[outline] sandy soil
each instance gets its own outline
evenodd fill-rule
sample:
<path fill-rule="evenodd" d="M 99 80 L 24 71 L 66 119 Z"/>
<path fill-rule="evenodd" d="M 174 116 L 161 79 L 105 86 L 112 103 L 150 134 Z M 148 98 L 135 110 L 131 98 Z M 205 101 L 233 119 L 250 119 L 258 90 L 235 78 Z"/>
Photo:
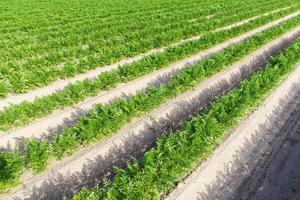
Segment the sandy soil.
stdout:
<path fill-rule="evenodd" d="M 266 153 L 266 156 L 260 158 L 258 163 L 252 171 L 250 175 L 242 183 L 233 199 L 270 200 L 300 200 L 300 99 L 300 92 L 294 103 L 299 103 L 295 108 L 295 112 L 291 114 L 277 134 L 284 136 L 280 140 L 272 145 L 272 150 Z"/>
<path fill-rule="evenodd" d="M 110 65 L 104 66 L 91 70 L 86 73 L 78 75 L 72 78 L 55 81 L 47 86 L 33 90 L 23 94 L 17 95 L 11 95 L 7 98 L 0 101 L 0 111 L 12 104 L 18 104 L 24 101 L 33 102 L 36 97 L 40 97 L 49 95 L 66 87 L 68 84 L 78 82 L 76 81 L 81 81 L 85 79 L 90 79 L 95 78 L 104 72 L 110 71 L 117 68 L 121 65 L 133 63 L 134 62 L 140 60 L 145 57 L 157 53 L 162 52 L 166 49 L 173 46 L 177 46 L 184 43 L 189 41 L 198 40 L 202 35 L 198 35 L 188 39 L 182 40 L 166 47 L 159 48 L 150 50 L 135 57 L 131 58 L 127 58 L 120 61 L 116 63 Z M 279 9 L 262 15 L 244 20 L 241 21 L 222 28 L 217 29 L 213 32 L 221 31 L 245 24 L 254 19 L 284 10 L 291 8 L 287 7 L 285 8 Z M 299 14 L 300 13 L 296 13 L 287 16 L 286 20 Z"/>
<path fill-rule="evenodd" d="M 238 126 L 208 160 L 202 164 L 170 193 L 167 199 L 263 199 L 299 199 L 299 135 L 296 134 L 299 132 L 300 106 L 300 64 L 298 67 L 264 102 L 258 109 Z"/>
<path fill-rule="evenodd" d="M 256 33 L 261 32 L 291 17 L 291 16 L 286 17 L 246 33 L 214 47 L 201 52 L 195 55 L 172 64 L 168 67 L 149 74 L 126 84 L 122 84 L 116 88 L 109 91 L 102 92 L 95 97 L 89 98 L 83 102 L 73 107 L 62 110 L 58 110 L 51 115 L 43 118 L 29 125 L 12 131 L 6 134 L 0 135 L 0 148 L 5 149 L 12 148 L 19 144 L 24 138 L 32 138 L 51 137 L 52 134 L 60 131 L 64 127 L 70 126 L 76 122 L 79 118 L 81 116 L 85 114 L 96 104 L 107 104 L 116 98 L 133 95 L 151 85 L 161 83 L 166 81 L 177 71 L 194 63 L 214 53 L 218 52 L 231 45 L 242 41 Z M 261 58 L 265 51 L 270 53 L 265 55 L 268 57 L 278 50 L 282 48 L 282 43 L 289 43 L 297 37 L 300 33 L 300 27 L 298 27 L 288 33 L 264 46 L 247 57 L 240 62 L 239 65 L 244 65 L 249 63 L 256 59 L 268 59 L 266 58 Z M 300 15 L 300 12 L 296 13 Z"/>

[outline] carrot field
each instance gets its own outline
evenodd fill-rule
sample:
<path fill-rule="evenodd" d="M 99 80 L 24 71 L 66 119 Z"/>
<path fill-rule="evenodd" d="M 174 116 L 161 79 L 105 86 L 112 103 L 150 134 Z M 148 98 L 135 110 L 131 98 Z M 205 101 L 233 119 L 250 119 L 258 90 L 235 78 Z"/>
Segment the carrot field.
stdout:
<path fill-rule="evenodd" d="M 238 199 L 260 199 L 258 187 L 242 193 L 247 182 L 258 168 L 256 163 L 264 163 L 264 157 L 257 153 L 261 149 L 268 158 L 280 148 L 277 130 L 285 131 L 284 123 L 295 121 L 287 126 L 297 128 L 300 116 L 296 115 L 300 92 L 300 1 L 296 0 L 147 0 L 28 0 L 5 0 L 0 3 L 0 199 L 72 199 L 76 200 L 125 199 Z M 290 193 L 282 190 L 282 199 L 298 198 L 298 193 Z M 233 150 L 225 157 L 219 157 L 229 149 Z M 244 137 L 250 145 L 240 144 Z M 240 172 L 239 178 L 233 178 Z"/>

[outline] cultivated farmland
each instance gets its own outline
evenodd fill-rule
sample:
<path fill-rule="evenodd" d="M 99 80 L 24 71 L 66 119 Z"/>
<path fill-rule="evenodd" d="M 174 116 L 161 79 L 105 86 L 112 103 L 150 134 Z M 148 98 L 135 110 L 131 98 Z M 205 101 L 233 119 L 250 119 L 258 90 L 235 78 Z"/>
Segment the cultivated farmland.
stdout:
<path fill-rule="evenodd" d="M 300 95 L 300 1 L 296 0 L 147 0 L 44 0 L 5 0 L 0 3 L 0 199 L 72 199 L 76 200 L 125 199 L 300 199 L 299 165 Z"/>

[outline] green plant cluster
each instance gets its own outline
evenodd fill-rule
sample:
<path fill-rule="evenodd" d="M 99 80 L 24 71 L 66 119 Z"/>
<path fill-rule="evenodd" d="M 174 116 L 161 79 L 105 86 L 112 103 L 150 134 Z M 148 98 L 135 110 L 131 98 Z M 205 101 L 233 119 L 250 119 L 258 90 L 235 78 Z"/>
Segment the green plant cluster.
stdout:
<path fill-rule="evenodd" d="M 0 130 L 6 131 L 18 127 L 25 125 L 35 120 L 50 114 L 56 109 L 60 109 L 69 106 L 71 106 L 83 100 L 88 97 L 97 95 L 100 91 L 107 90 L 117 86 L 118 84 L 133 80 L 149 73 L 167 66 L 173 62 L 195 53 L 213 46 L 253 29 L 254 28 L 267 23 L 282 16 L 282 13 L 277 13 L 271 15 L 258 18 L 246 24 L 229 29 L 217 32 L 212 32 L 204 34 L 199 40 L 188 42 L 184 44 L 166 49 L 166 51 L 149 56 L 146 57 L 139 61 L 129 64 L 121 66 L 115 70 L 103 73 L 94 79 L 88 79 L 68 85 L 67 87 L 59 92 L 39 98 L 32 102 L 24 102 L 17 105 L 13 105 L 6 108 L 0 112 Z M 296 17 L 290 21 L 290 27 L 298 23 L 300 17 Z"/>
<path fill-rule="evenodd" d="M 85 188 L 73 198 L 74 200 L 87 199 L 91 200 L 102 199 L 159 199 L 177 184 L 185 175 L 193 170 L 199 163 L 210 155 L 218 144 L 222 142 L 227 132 L 237 124 L 246 115 L 263 100 L 265 96 L 275 88 L 288 73 L 292 71 L 300 60 L 300 38 L 296 42 L 280 55 L 274 57 L 266 67 L 252 76 L 247 80 L 242 81 L 239 87 L 230 91 L 230 92 L 214 101 L 205 109 L 204 113 L 185 123 L 180 131 L 162 137 L 156 142 L 156 147 L 145 153 L 141 162 L 135 161 L 127 166 L 127 170 L 121 169 L 116 169 L 116 175 L 111 183 L 107 182 L 105 186 L 90 190 Z"/>
<path fill-rule="evenodd" d="M 17 24 L 10 31 L 9 27 L 0 29 L 4 33 L 0 35 L 0 67 L 0 96 L 4 97 L 11 93 L 24 93 L 31 89 L 46 85 L 58 79 L 72 76 L 103 65 L 113 63 L 122 58 L 136 55 L 144 51 L 167 44 L 229 24 L 239 20 L 290 5 L 294 5 L 292 0 L 275 0 L 264 2 L 257 0 L 229 1 L 214 1 L 209 3 L 205 0 L 200 3 L 186 0 L 187 4 L 166 0 L 166 5 L 155 9 L 145 0 L 137 5 L 141 6 L 135 12 L 133 2 L 124 7 L 132 11 L 124 15 L 120 14 L 113 17 L 101 17 L 109 12 L 100 13 L 99 2 L 93 0 L 90 4 L 82 2 L 90 9 L 84 10 L 69 1 L 71 8 L 67 7 L 65 0 L 59 3 L 48 5 L 51 18 L 58 18 L 52 23 L 39 15 L 42 11 L 43 7 L 40 2 L 35 3 L 41 10 L 31 11 L 41 18 L 32 17 L 32 13 L 22 12 L 22 18 L 17 13 L 19 7 L 13 4 L 5 5 L 10 12 L 4 12 L 4 20 L 0 21 L 0 25 L 8 23 Z M 200 20 L 193 21 L 189 19 L 200 18 L 211 14 L 215 15 L 209 20 Z M 83 12 L 86 18 L 74 17 L 79 13 Z M 150 6 L 149 11 L 144 9 L 143 4 Z M 66 8 L 62 14 L 56 11 Z M 287 13 L 293 9 L 282 11 Z M 238 13 L 236 16 L 231 13 Z M 37 21 L 37 25 L 33 25 Z"/>
<path fill-rule="evenodd" d="M 293 19 L 255 35 L 240 43 L 232 46 L 219 53 L 216 54 L 209 58 L 203 60 L 196 64 L 184 69 L 177 74 L 173 76 L 169 82 L 159 87 L 152 87 L 147 89 L 128 99 L 120 99 L 115 101 L 110 105 L 98 105 L 90 112 L 88 116 L 83 116 L 74 127 L 64 129 L 62 134 L 55 136 L 53 141 L 31 139 L 25 142 L 22 152 L 15 151 L 11 152 L 4 152 L 0 153 L 1 167 L 3 164 L 3 170 L 1 171 L 4 175 L 0 176 L 5 178 L 0 180 L 0 191 L 4 191 L 12 185 L 12 183 L 17 183 L 22 172 L 27 169 L 31 169 L 36 172 L 42 171 L 46 168 L 50 158 L 61 158 L 74 152 L 79 145 L 86 145 L 95 141 L 99 141 L 103 138 L 112 134 L 132 119 L 156 108 L 167 100 L 177 96 L 179 94 L 192 88 L 200 83 L 204 79 L 212 75 L 221 70 L 265 44 L 269 41 L 279 36 L 285 32 L 296 26 L 298 22 Z M 4 174 L 11 174 L 8 180 Z"/>

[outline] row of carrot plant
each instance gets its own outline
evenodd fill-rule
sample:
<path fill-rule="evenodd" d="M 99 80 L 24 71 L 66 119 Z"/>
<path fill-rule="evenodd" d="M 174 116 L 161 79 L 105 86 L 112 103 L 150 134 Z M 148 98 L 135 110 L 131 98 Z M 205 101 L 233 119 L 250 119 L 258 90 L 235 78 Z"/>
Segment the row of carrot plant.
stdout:
<path fill-rule="evenodd" d="M 178 23 L 177 21 L 184 21 L 184 17 L 195 9 L 199 17 L 204 15 L 211 10 L 203 10 L 198 7 L 194 8 L 189 8 L 189 10 L 176 10 L 171 14 L 167 12 L 162 12 L 162 13 L 155 11 L 154 15 L 154 16 L 148 15 L 137 19 L 135 16 L 132 19 L 127 17 L 122 20 L 118 19 L 114 19 L 114 22 L 108 21 L 103 23 L 99 23 L 98 19 L 90 19 L 86 22 L 82 21 L 83 25 L 79 24 L 72 25 L 69 29 L 66 25 L 62 25 L 54 26 L 53 29 L 41 30 L 41 36 L 35 36 L 42 39 L 43 39 L 43 44 L 36 43 L 35 45 L 44 45 L 32 49 L 31 53 L 35 54 L 35 51 L 41 52 L 41 47 L 47 47 L 47 53 L 52 47 L 54 51 L 57 47 L 60 50 L 64 48 L 64 46 L 69 47 L 79 47 L 82 42 L 81 39 L 85 41 L 92 39 L 97 39 L 103 42 L 107 39 L 113 40 L 118 35 L 115 35 L 116 31 L 119 35 L 119 38 L 125 31 L 129 32 L 128 28 L 130 25 L 132 29 L 130 31 L 136 34 L 146 29 L 148 30 L 157 29 L 158 27 L 162 28 L 171 23 L 174 19 L 178 19 L 177 20 L 174 24 Z M 66 42 L 59 46 L 51 46 L 51 44 L 55 44 L 59 41 L 64 41 L 66 36 L 70 37 Z M 22 41 L 21 45 L 25 48 L 30 48 L 34 47 L 32 44 L 28 43 Z M 10 39 L 5 43 L 7 48 L 11 46 L 8 42 L 13 42 L 15 41 Z M 100 34 L 99 38 L 93 38 L 96 32 Z M 69 40 L 71 36 L 75 36 L 73 35 L 77 35 L 78 36 L 71 39 L 73 40 Z M 156 19 L 152 19 L 156 16 L 155 15 L 160 15 Z M 24 54 L 29 53 L 28 51 L 25 51 Z M 138 19 L 143 20 L 139 23 Z M 12 44 L 14 48 L 17 45 Z M 186 11 L 186 14 L 181 13 Z M 152 22 L 154 24 L 147 24 Z M 140 27 L 144 25 L 147 27 Z M 53 36 L 60 36 L 59 38 Z M 18 36 L 22 38 L 22 35 Z M 83 34 L 84 33 L 90 33 L 88 34 Z M 78 30 L 78 25 L 80 27 Z M 47 40 L 51 39 L 51 41 Z M 21 49 L 24 51 L 25 49 Z"/>
<path fill-rule="evenodd" d="M 70 51 L 66 50 L 65 53 L 61 53 L 61 49 L 60 52 L 59 50 L 60 54 L 55 56 L 55 52 L 56 52 L 57 55 L 57 51 L 55 50 L 53 57 L 56 58 L 63 55 L 64 59 L 66 58 L 68 53 L 72 53 L 74 51 Z M 24 63 L 22 62 L 20 62 L 12 63 L 12 59 L 8 59 L 10 60 L 10 67 L 14 68 L 20 68 L 16 66 L 18 66 L 22 65 L 23 67 Z M 42 63 L 26 61 L 28 63 L 24 65 L 31 65 L 35 66 L 44 65 L 50 64 L 48 63 Z M 83 49 L 81 47 L 77 47 L 79 48 L 79 53 L 82 52 L 80 53 L 86 54 L 87 52 Z M 38 60 L 42 59 L 44 59 L 40 57 L 42 56 L 37 56 L 39 57 L 32 57 Z M 25 53 L 29 51 L 23 51 L 25 50 L 20 49 L 20 52 Z M 34 54 L 35 53 L 30 51 L 30 55 Z M 55 47 L 58 45 L 49 45 Z M 49 49 L 47 49 L 47 52 L 49 52 Z M 5 71 L 6 68 L 2 69 Z M 94 42 L 98 40 L 94 40 L 93 40 Z M 71 40 L 74 41 L 74 38 Z M 26 47 L 29 45 L 25 45 Z M 17 51 L 13 51 L 14 53 Z M 91 32 L 90 34 L 87 35 L 91 35 Z M 174 26 L 173 29 L 175 29 Z M 12 41 L 11 38 L 10 41 Z M 8 45 L 6 44 L 5 44 L 6 46 Z M 111 34 L 113 33 L 108 33 Z M 51 41 L 53 41 L 52 39 Z M 41 44 L 40 42 L 39 44 Z M 44 45 L 44 42 L 43 43 Z"/>
<path fill-rule="evenodd" d="M 134 16 L 132 17 L 120 15 L 125 19 L 115 19 L 112 21 L 104 21 L 105 23 L 98 24 L 94 24 L 97 20 L 99 18 L 93 19 L 88 19 L 88 23 L 84 21 L 79 23 L 83 23 L 83 27 L 77 28 L 82 24 L 76 24 L 71 26 L 72 29 L 69 31 L 67 26 L 71 24 L 68 23 L 64 24 L 59 24 L 58 26 L 54 26 L 52 31 L 51 27 L 41 27 L 41 34 L 46 35 L 51 34 L 49 35 L 54 35 L 58 32 L 62 32 L 63 34 L 59 36 L 69 36 L 71 31 L 78 31 L 80 34 L 82 31 L 81 29 L 86 30 L 84 29 L 89 28 L 88 31 L 96 31 L 89 29 L 96 25 L 102 30 L 108 32 L 104 30 L 109 30 L 111 24 L 111 26 L 120 31 L 120 27 L 125 27 L 131 24 L 131 21 L 137 24 L 137 17 L 141 17 L 139 19 L 145 22 L 149 22 L 149 20 L 154 20 L 155 23 L 159 22 L 163 22 L 169 24 L 174 18 L 181 21 L 186 19 L 184 18 L 188 18 L 189 12 L 194 13 L 196 11 L 197 15 L 191 17 L 204 17 L 202 16 L 218 13 L 220 12 L 220 8 L 219 8 L 214 4 L 211 6 L 202 7 L 204 6 L 202 4 L 198 4 L 198 6 L 194 8 L 187 7 L 188 10 L 183 9 L 183 11 L 181 7 L 178 7 L 179 10 L 173 8 L 173 12 L 171 16 L 169 12 L 165 11 L 156 10 L 151 12 L 154 16 L 150 15 L 150 13 L 145 13 L 149 15 L 143 16 Z M 31 47 L 32 41 L 22 41 L 21 44 L 27 47 Z M 231 10 L 235 4 L 229 1 L 228 7 L 224 8 Z M 12 46 L 7 42 L 16 42 L 13 40 L 9 40 L 4 44 L 8 47 Z M 153 19 L 155 15 L 159 15 L 158 19 Z M 140 31 L 139 29 L 135 30 L 131 30 L 135 32 Z M 17 33 L 18 37 L 22 37 L 22 34 L 18 34 Z M 74 38 L 76 43 L 80 42 L 75 39 L 79 38 Z M 5 35 L 1 35 L 3 41 Z M 54 41 L 60 38 L 52 38 Z M 14 43 L 11 44 L 15 47 L 17 45 Z M 85 35 L 83 37 L 88 37 L 91 35 Z M 114 36 L 113 32 L 112 32 L 110 36 Z M 76 26 L 77 30 L 73 30 Z M 156 21 L 158 20 L 164 20 L 162 21 Z M 164 21 L 168 19 L 170 21 Z M 199 7 L 202 6 L 201 10 Z M 15 30 L 13 33 L 16 34 Z M 27 30 L 26 28 L 23 29 Z"/>
<path fill-rule="evenodd" d="M 144 14 L 149 14 L 157 12 L 162 12 L 177 9 L 175 8 L 184 9 L 197 5 L 203 5 L 209 1 L 185 1 L 185 3 L 178 1 L 168 1 L 160 2 L 151 0 L 151 2 L 141 1 L 137 3 L 127 2 L 125 3 L 121 1 L 105 4 L 105 1 L 90 1 L 79 5 L 76 3 L 74 4 L 68 1 L 60 1 L 60 3 L 54 4 L 49 4 L 49 2 L 35 3 L 34 7 L 30 4 L 25 5 L 19 1 L 23 12 L 19 13 L 19 8 L 12 3 L 1 2 L 0 6 L 5 12 L 0 13 L 0 30 L 11 30 L 15 32 L 21 29 L 25 26 L 27 28 L 38 29 L 42 27 L 48 27 L 65 23 L 76 23 L 82 19 L 90 19 L 99 18 L 100 22 L 115 19 L 131 18 L 131 16 L 140 17 Z M 29 17 L 22 19 L 18 18 L 18 13 Z M 220 3 L 220 1 L 211 1 L 212 4 Z M 62 8 L 66 12 L 60 12 Z M 29 5 L 31 9 L 26 8 Z M 82 15 L 78 15 L 79 11 Z M 101 7 L 97 6 L 101 4 Z"/>
<path fill-rule="evenodd" d="M 128 82 L 149 73 L 167 66 L 169 64 L 204 49 L 225 41 L 231 38 L 278 18 L 281 14 L 276 14 L 267 16 L 256 19 L 246 24 L 227 30 L 211 33 L 204 34 L 199 40 L 186 43 L 179 46 L 168 48 L 165 52 L 159 53 L 146 57 L 139 61 L 126 65 L 120 66 L 118 69 L 103 73 L 94 79 L 89 79 L 72 84 L 69 85 L 59 92 L 39 98 L 32 102 L 26 102 L 16 105 L 9 106 L 0 112 L 0 129 L 5 131 L 28 124 L 33 121 L 42 117 L 51 114 L 55 109 L 59 109 L 76 104 L 88 97 L 97 95 L 101 91 L 110 89 L 115 87 L 120 83 Z M 287 30 L 289 30 L 299 24 L 300 17 L 296 17 L 284 23 L 279 27 L 282 27 L 281 31 L 272 33 L 268 39 L 270 40 Z M 278 27 L 272 29 L 278 30 Z"/>
<path fill-rule="evenodd" d="M 0 96 L 5 96 L 9 93 L 22 93 L 34 88 L 46 85 L 58 79 L 75 75 L 105 64 L 113 63 L 125 56 L 132 56 L 149 49 L 168 44 L 177 40 L 217 28 L 236 21 L 278 8 L 278 4 L 267 4 L 269 5 L 249 8 L 239 7 L 239 13 L 232 16 L 227 13 L 220 14 L 209 20 L 202 20 L 187 23 L 184 19 L 171 19 L 172 23 L 158 23 L 147 20 L 143 23 L 134 19 L 139 27 L 133 26 L 129 20 L 128 25 L 120 24 L 120 28 L 114 28 L 115 34 L 111 29 L 105 29 L 97 27 L 102 25 L 95 22 L 91 24 L 86 23 L 87 29 L 80 30 L 79 32 L 72 31 L 64 33 L 64 29 L 57 28 L 58 32 L 51 35 L 51 33 L 44 33 L 46 38 L 36 36 L 34 45 L 25 44 L 25 40 L 32 41 L 25 37 L 21 42 L 21 46 L 14 47 L 7 49 L 7 42 L 3 42 L 5 48 L 3 48 L 2 57 L 5 61 L 1 63 L 0 73 L 2 81 L 0 83 L 1 87 L 7 90 Z M 280 11 L 281 15 L 290 13 L 297 8 Z M 8 41 L 14 41 L 10 36 Z M 68 42 L 73 43 L 68 48 Z M 65 49 L 61 47 L 67 45 Z M 22 49 L 27 47 L 32 49 Z M 24 57 L 23 54 L 30 55 Z M 51 51 L 51 47 L 56 47 L 52 50 Z"/>

